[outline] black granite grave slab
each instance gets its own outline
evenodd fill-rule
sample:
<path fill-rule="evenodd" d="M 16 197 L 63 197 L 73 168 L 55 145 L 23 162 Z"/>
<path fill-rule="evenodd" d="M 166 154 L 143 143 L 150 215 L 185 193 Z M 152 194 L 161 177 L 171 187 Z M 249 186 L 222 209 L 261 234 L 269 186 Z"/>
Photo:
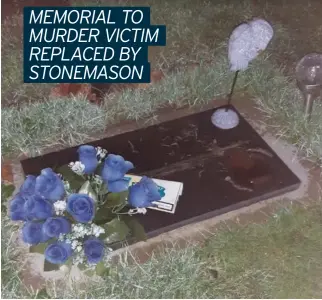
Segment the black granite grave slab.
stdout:
<path fill-rule="evenodd" d="M 145 229 L 149 237 L 168 231 L 193 222 L 200 221 L 263 200 L 297 189 L 300 185 L 300 181 L 266 143 L 244 118 L 237 112 L 240 118 L 240 123 L 236 128 L 229 130 L 222 130 L 214 126 L 210 120 L 214 109 L 212 109 L 145 128 L 96 141 L 90 144 L 105 148 L 110 153 L 122 155 L 125 159 L 133 162 L 135 169 L 132 173 L 139 175 L 147 175 L 154 178 L 184 182 L 183 193 L 179 201 L 175 214 L 171 214 L 151 210 L 145 215 L 141 215 L 137 217 Z M 78 147 L 74 147 L 21 161 L 25 174 L 38 175 L 43 168 L 61 166 L 78 159 L 76 151 Z"/>

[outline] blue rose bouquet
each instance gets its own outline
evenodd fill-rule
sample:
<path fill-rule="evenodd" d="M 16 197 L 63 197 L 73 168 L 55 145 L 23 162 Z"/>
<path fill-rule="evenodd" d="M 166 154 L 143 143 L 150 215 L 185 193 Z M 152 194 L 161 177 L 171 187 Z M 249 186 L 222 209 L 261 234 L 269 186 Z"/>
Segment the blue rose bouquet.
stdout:
<path fill-rule="evenodd" d="M 114 244 L 125 240 L 131 235 L 140 240 L 145 238 L 144 229 L 131 215 L 139 213 L 146 213 L 146 208 L 153 205 L 155 201 L 159 201 L 161 196 L 157 186 L 152 179 L 145 177 L 138 183 L 130 187 L 125 174 L 135 167 L 121 156 L 113 154 L 107 155 L 107 151 L 99 147 L 96 148 L 90 145 L 83 145 L 78 148 L 79 161 L 72 162 L 67 166 L 63 166 L 55 170 L 48 168 L 42 170 L 39 176 L 28 175 L 18 192 L 9 204 L 9 217 L 15 221 L 22 221 L 22 238 L 24 242 L 30 245 L 30 252 L 44 253 L 45 258 L 44 271 L 58 270 L 61 265 L 75 265 L 84 269 L 95 270 L 97 274 L 103 275 L 108 269 L 108 263 Z"/>

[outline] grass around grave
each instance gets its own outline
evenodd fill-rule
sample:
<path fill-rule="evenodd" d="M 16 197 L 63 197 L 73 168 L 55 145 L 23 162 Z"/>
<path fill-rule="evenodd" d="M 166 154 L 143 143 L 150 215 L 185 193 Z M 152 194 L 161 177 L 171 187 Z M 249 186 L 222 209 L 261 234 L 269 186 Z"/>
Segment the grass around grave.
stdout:
<path fill-rule="evenodd" d="M 267 223 L 260 225 L 254 224 L 241 228 L 237 226 L 228 232 L 221 231 L 212 238 L 202 252 L 204 257 L 210 255 L 207 265 L 216 269 L 220 273 L 218 280 L 214 280 L 214 285 L 212 289 L 212 294 L 220 298 L 315 298 L 320 296 L 322 287 L 319 277 L 322 271 L 322 256 L 318 249 L 322 247 L 322 231 L 321 218 L 322 208 L 321 202 L 309 208 L 285 208 L 277 212 Z"/>
<path fill-rule="evenodd" d="M 48 281 L 45 289 L 37 296 L 37 292 L 26 288 L 21 281 L 18 275 L 22 269 L 22 257 L 19 249 L 13 247 L 12 230 L 11 225 L 4 221 L 2 229 L 2 296 L 10 298 L 37 297 L 48 293 L 52 298 L 86 298 L 90 299 L 107 298 L 229 298 L 316 298 L 320 296 L 322 287 L 320 277 L 322 270 L 322 256 L 320 250 L 322 246 L 322 233 L 321 226 L 322 207 L 321 200 L 307 207 L 290 206 L 277 211 L 265 224 L 250 224 L 241 226 L 236 223 L 230 222 L 229 227 L 225 224 L 220 224 L 211 232 L 212 236 L 207 241 L 204 246 L 191 243 L 187 248 L 181 248 L 176 245 L 159 250 L 152 254 L 148 262 L 140 265 L 132 262 L 131 253 L 124 254 L 117 267 L 109 276 L 97 281 L 93 279 L 81 284 L 65 282 L 58 282 Z"/>
<path fill-rule="evenodd" d="M 22 261 L 21 250 L 17 246 L 14 240 L 15 235 L 17 231 L 17 226 L 10 222 L 6 214 L 2 212 L 1 215 L 1 297 L 9 299 L 26 298 L 34 298 L 31 296 L 32 292 L 23 284 L 20 274 L 23 267 Z"/>
<path fill-rule="evenodd" d="M 204 62 L 195 70 L 183 70 L 169 76 L 163 81 L 147 90 L 125 91 L 118 95 L 106 97 L 103 107 L 93 106 L 83 99 L 46 99 L 50 86 L 22 84 L 21 67 L 21 52 L 17 46 L 22 41 L 13 39 L 10 33 L 20 21 L 18 17 L 7 24 L 7 29 L 3 26 L 2 41 L 2 97 L 4 105 L 13 104 L 10 108 L 2 108 L 2 131 L 1 135 L 3 156 L 15 156 L 21 152 L 26 152 L 32 156 L 39 155 L 44 148 L 60 144 L 70 146 L 85 142 L 95 132 L 102 132 L 107 125 L 123 119 L 157 118 L 157 110 L 169 104 L 184 105 L 198 105 L 228 93 L 233 74 L 227 73 L 226 42 L 232 27 L 255 14 L 251 2 L 219 0 L 216 6 L 210 1 L 168 1 L 154 0 L 147 3 L 151 6 L 153 24 L 167 24 L 168 36 L 167 47 L 150 50 L 152 65 L 165 71 L 177 66 L 186 65 L 196 62 Z M 118 274 L 107 278 L 102 282 L 89 281 L 86 286 L 60 285 L 49 282 L 47 289 L 52 297 L 69 298 L 222 298 L 312 298 L 321 296 L 322 255 L 320 250 L 322 245 L 321 226 L 322 207 L 321 200 L 308 208 L 291 208 L 280 211 L 265 224 L 251 224 L 243 227 L 235 225 L 230 231 L 224 226 L 216 230 L 205 246 L 193 245 L 184 249 L 165 249 L 162 253 L 154 254 L 148 262 L 142 265 L 132 265 L 124 258 L 119 267 Z M 311 123 L 307 124 L 302 117 L 302 100 L 293 80 L 285 76 L 284 66 L 276 63 L 276 57 L 290 54 L 293 58 L 298 58 L 289 44 L 298 37 L 287 28 L 278 24 L 274 26 L 277 31 L 273 41 L 265 55 L 255 61 L 247 72 L 241 74 L 238 83 L 239 93 L 249 95 L 268 118 L 262 121 L 284 139 L 294 144 L 304 157 L 319 161 L 322 156 L 322 103 L 316 103 Z M 38 298 L 44 296 L 25 288 L 20 276 L 23 265 L 23 253 L 16 246 L 13 233 L 16 228 L 2 215 L 2 262 L 2 298 Z M 315 49 L 321 49 L 322 45 L 318 37 L 319 27 L 315 34 L 310 31 Z M 84 5 L 97 4 L 85 0 L 76 2 Z M 116 5 L 131 4 L 123 1 L 114 1 Z M 272 8 L 267 3 L 265 13 Z M 218 279 L 212 276 L 218 271 Z"/>

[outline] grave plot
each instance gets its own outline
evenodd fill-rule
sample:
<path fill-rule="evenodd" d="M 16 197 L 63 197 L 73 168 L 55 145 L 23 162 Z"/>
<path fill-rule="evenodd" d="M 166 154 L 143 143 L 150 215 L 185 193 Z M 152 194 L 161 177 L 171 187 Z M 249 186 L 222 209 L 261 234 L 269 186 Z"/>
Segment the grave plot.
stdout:
<path fill-rule="evenodd" d="M 149 238 L 190 223 L 204 220 L 229 211 L 297 189 L 300 185 L 300 181 L 266 143 L 244 118 L 233 107 L 229 106 L 239 114 L 240 122 L 238 126 L 229 130 L 223 130 L 216 127 L 211 123 L 211 116 L 215 109 L 196 113 L 184 117 L 92 142 L 91 145 L 103 147 L 110 153 L 122 155 L 125 159 L 133 162 L 135 168 L 131 174 L 146 175 L 153 178 L 183 182 L 183 193 L 179 200 L 175 213 L 173 214 L 151 210 L 145 215 L 136 216 L 145 229 Z M 78 146 L 21 161 L 22 166 L 25 174 L 38 175 L 43 168 L 50 167 L 54 168 L 65 165 L 78 159 L 76 151 Z"/>

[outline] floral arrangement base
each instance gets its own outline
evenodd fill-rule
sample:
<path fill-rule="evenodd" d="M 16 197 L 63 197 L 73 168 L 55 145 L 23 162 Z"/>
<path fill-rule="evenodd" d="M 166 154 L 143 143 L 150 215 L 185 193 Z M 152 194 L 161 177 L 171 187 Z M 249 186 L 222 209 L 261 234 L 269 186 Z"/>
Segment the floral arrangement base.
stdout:
<path fill-rule="evenodd" d="M 133 185 L 129 186 L 130 181 L 126 179 L 126 173 L 134 167 L 133 163 L 116 154 L 110 154 L 104 149 L 90 145 L 82 145 L 77 149 L 78 161 L 53 169 L 48 167 L 41 170 L 37 176 L 28 174 L 19 191 L 9 203 L 9 216 L 13 221 L 22 222 L 21 234 L 23 242 L 29 245 L 29 251 L 44 254 L 44 271 L 58 270 L 63 267 L 68 268 L 76 266 L 88 272 L 103 275 L 108 272 L 108 263 L 113 251 L 113 243 L 125 240 L 130 232 L 141 239 L 145 239 L 144 230 L 142 226 L 132 218 L 133 215 L 147 212 L 146 208 L 154 206 L 162 197 L 157 184 L 150 178 L 144 176 Z"/>
<path fill-rule="evenodd" d="M 207 110 L 155 125 L 98 140 L 92 143 L 93 146 L 100 146 L 106 149 L 111 153 L 117 153 L 132 162 L 135 168 L 131 170 L 131 174 L 166 180 L 182 182 L 184 189 L 177 206 L 174 214 L 148 210 L 148 214 L 136 214 L 131 217 L 127 216 L 129 223 L 136 221 L 144 228 L 147 237 L 151 237 L 193 222 L 199 221 L 275 196 L 297 189 L 301 182 L 243 117 L 238 112 L 233 106 L 227 107 L 237 113 L 239 120 L 239 125 L 229 130 L 223 130 L 213 125 L 211 119 L 214 109 Z M 61 151 L 21 161 L 25 174 L 38 174 L 40 170 L 48 166 L 53 168 L 65 165 L 77 159 L 76 148 L 69 148 Z M 135 241 L 130 233 L 126 238 L 129 244 Z M 116 243 L 112 247 L 121 247 L 123 243 Z M 141 230 L 132 229 L 131 232 L 136 232 Z M 227 108 L 224 106 L 217 109 Z"/>

